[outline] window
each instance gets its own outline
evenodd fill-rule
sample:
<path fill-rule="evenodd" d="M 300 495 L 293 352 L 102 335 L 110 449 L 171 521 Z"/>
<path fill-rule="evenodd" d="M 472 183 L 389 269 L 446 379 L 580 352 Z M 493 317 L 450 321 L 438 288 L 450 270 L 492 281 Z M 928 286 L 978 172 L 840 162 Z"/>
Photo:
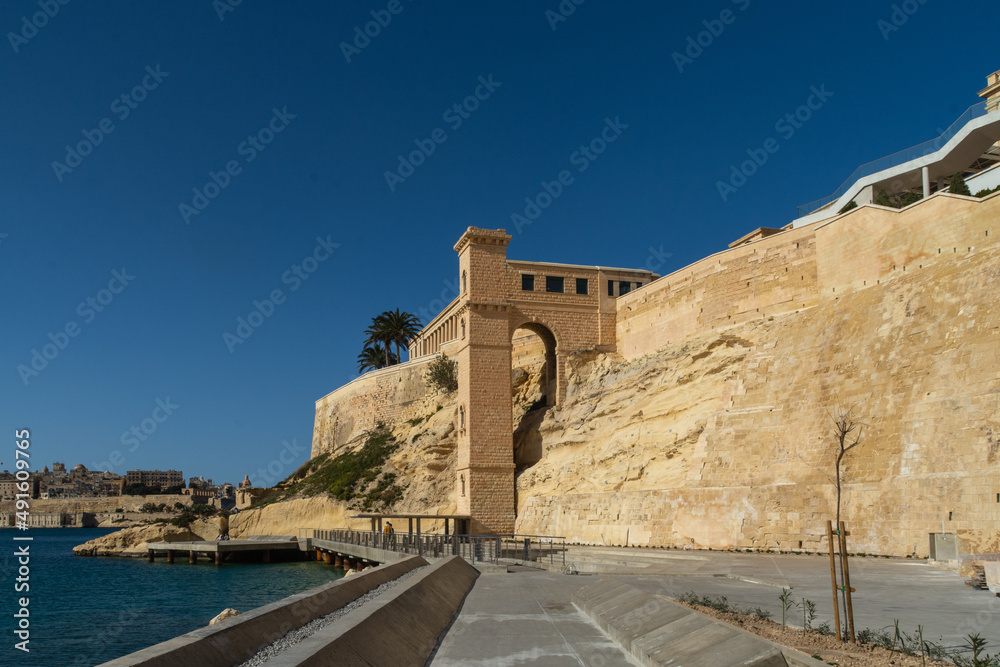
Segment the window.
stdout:
<path fill-rule="evenodd" d="M 461 338 L 464 339 L 465 337 L 466 327 L 464 318 L 462 319 L 461 320 Z"/>
<path fill-rule="evenodd" d="M 627 294 L 631 289 L 631 283 L 627 281 L 619 281 L 619 296 Z"/>
<path fill-rule="evenodd" d="M 614 291 L 614 281 L 612 280 L 608 280 L 608 295 L 609 297 L 613 297 L 615 296 Z"/>
<path fill-rule="evenodd" d="M 637 282 L 636 285 L 636 289 L 637 289 L 641 288 L 642 284 L 642 282 Z"/>
<path fill-rule="evenodd" d="M 564 278 L 559 276 L 546 276 L 546 292 L 564 293 Z"/>
<path fill-rule="evenodd" d="M 463 270 L 462 275 L 462 293 L 464 294 L 467 290 L 467 272 Z"/>
<path fill-rule="evenodd" d="M 588 295 L 588 279 L 584 278 L 576 278 L 576 294 Z"/>
<path fill-rule="evenodd" d="M 522 291 L 534 291 L 534 275 L 526 274 L 522 274 Z"/>

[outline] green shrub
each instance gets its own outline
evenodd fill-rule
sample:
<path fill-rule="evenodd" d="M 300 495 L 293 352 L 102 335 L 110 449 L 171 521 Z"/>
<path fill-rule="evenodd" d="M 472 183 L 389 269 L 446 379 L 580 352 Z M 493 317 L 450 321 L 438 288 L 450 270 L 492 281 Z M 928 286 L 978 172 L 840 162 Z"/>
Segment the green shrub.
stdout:
<path fill-rule="evenodd" d="M 991 194 L 996 192 L 1000 192 L 1000 185 L 995 188 L 989 189 L 985 189 L 978 191 L 975 195 L 976 197 L 981 198 L 985 197 Z"/>
<path fill-rule="evenodd" d="M 381 423 L 366 434 L 364 443 L 361 448 L 332 457 L 327 453 L 311 461 L 307 469 L 308 474 L 286 488 L 284 492 L 272 496 L 254 507 L 299 495 L 313 496 L 325 493 L 341 501 L 353 501 L 359 507 L 365 509 L 390 507 L 401 499 L 404 489 L 396 483 L 396 473 L 382 473 L 381 469 L 388 459 L 398 448 L 399 444 L 386 425 Z"/>
<path fill-rule="evenodd" d="M 458 375 L 457 362 L 448 358 L 446 355 L 442 354 L 439 358 L 432 362 L 428 367 L 427 373 L 425 377 L 425 381 L 428 386 L 437 390 L 443 390 L 449 392 L 457 390 L 458 386 Z"/>
<path fill-rule="evenodd" d="M 852 200 L 842 207 L 838 213 L 839 214 L 843 214 L 858 207 L 857 201 Z"/>
<path fill-rule="evenodd" d="M 957 172 L 951 179 L 949 189 L 949 193 L 961 195 L 972 196 L 964 179 L 962 172 Z"/>

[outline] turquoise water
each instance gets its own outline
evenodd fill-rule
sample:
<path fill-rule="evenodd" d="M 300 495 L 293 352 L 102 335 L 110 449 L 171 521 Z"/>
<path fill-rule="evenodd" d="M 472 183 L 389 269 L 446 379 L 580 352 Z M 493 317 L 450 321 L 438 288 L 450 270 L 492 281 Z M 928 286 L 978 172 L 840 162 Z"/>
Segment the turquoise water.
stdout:
<path fill-rule="evenodd" d="M 4 620 L 0 651 L 0 666 L 74 667 L 95 665 L 207 625 L 208 621 L 228 606 L 243 612 L 341 577 L 344 573 L 317 561 L 264 564 L 223 564 L 220 568 L 206 560 L 194 566 L 180 557 L 171 565 L 160 559 L 151 564 L 144 559 L 74 557 L 72 547 L 114 530 L 108 529 L 52 529 L 26 531 L 0 530 L 0 611 Z M 30 535 L 30 592 L 14 592 L 18 566 L 13 555 L 16 548 L 25 543 L 12 540 L 14 536 Z M 17 597 L 30 597 L 30 653 L 15 650 Z"/>

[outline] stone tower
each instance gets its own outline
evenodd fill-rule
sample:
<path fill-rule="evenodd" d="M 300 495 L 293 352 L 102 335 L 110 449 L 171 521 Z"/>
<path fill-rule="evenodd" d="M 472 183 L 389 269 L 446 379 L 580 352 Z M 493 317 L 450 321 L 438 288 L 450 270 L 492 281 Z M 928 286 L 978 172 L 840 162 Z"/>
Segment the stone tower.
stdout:
<path fill-rule="evenodd" d="M 513 457 L 510 335 L 506 294 L 507 276 L 506 250 L 511 237 L 503 230 L 489 230 L 470 227 L 453 247 L 458 254 L 461 279 L 458 313 L 462 331 L 456 354 L 459 372 L 459 405 L 457 468 L 457 512 L 473 516 L 471 532 L 513 533 L 515 517 L 515 466 Z"/>

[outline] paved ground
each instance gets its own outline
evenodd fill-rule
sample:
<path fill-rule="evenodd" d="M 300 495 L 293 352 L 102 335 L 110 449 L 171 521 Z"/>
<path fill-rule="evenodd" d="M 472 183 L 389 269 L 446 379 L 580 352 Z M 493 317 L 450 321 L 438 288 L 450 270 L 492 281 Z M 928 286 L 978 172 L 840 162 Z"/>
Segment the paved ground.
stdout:
<path fill-rule="evenodd" d="M 576 547 L 567 556 L 567 563 L 574 562 L 581 569 L 602 569 L 594 566 L 600 562 L 625 563 L 633 567 L 619 565 L 616 576 L 623 576 L 626 582 L 651 594 L 673 597 L 689 591 L 704 595 L 724 595 L 732 602 L 768 609 L 780 622 L 782 606 L 778 598 L 783 587 L 790 587 L 797 602 L 803 597 L 817 603 L 817 623 L 833 620 L 829 556 L 745 554 L 718 552 L 694 552 Z M 971 589 L 957 573 L 916 561 L 901 559 L 851 558 L 850 563 L 856 629 L 893 627 L 893 620 L 899 620 L 901 630 L 915 635 L 918 625 L 923 625 L 925 639 L 942 642 L 947 646 L 961 646 L 967 633 L 978 632 L 990 641 L 991 652 L 1000 651 L 1000 600 L 993 593 Z M 802 618 L 800 609 L 796 620 L 789 621 L 801 628 Z"/>
<path fill-rule="evenodd" d="M 604 633 L 572 605 L 569 599 L 575 590 L 593 581 L 592 577 L 574 576 L 520 570 L 509 574 L 485 574 L 480 576 L 464 603 L 459 615 L 429 663 L 435 667 L 541 665 L 554 667 L 569 666 L 606 667 L 635 664 Z"/>
<path fill-rule="evenodd" d="M 593 623 L 574 608 L 570 599 L 576 589 L 594 580 L 590 575 L 575 576 L 519 570 L 512 574 L 481 575 L 430 664 L 440 667 L 463 665 L 497 666 L 530 665 L 634 665 Z M 598 570 L 654 595 L 673 597 L 691 590 L 701 595 L 724 595 L 733 603 L 764 608 L 781 620 L 780 590 L 791 585 L 796 602 L 804 597 L 818 604 L 818 623 L 833 620 L 828 557 L 572 547 L 566 559 L 583 572 Z M 968 633 L 978 632 L 990 641 L 990 652 L 1000 652 L 1000 597 L 968 587 L 957 574 L 918 561 L 853 558 L 851 566 L 856 629 L 891 627 L 898 618 L 901 630 L 913 634 L 923 624 L 925 638 L 958 648 Z M 801 627 L 801 611 L 789 622 Z"/>

